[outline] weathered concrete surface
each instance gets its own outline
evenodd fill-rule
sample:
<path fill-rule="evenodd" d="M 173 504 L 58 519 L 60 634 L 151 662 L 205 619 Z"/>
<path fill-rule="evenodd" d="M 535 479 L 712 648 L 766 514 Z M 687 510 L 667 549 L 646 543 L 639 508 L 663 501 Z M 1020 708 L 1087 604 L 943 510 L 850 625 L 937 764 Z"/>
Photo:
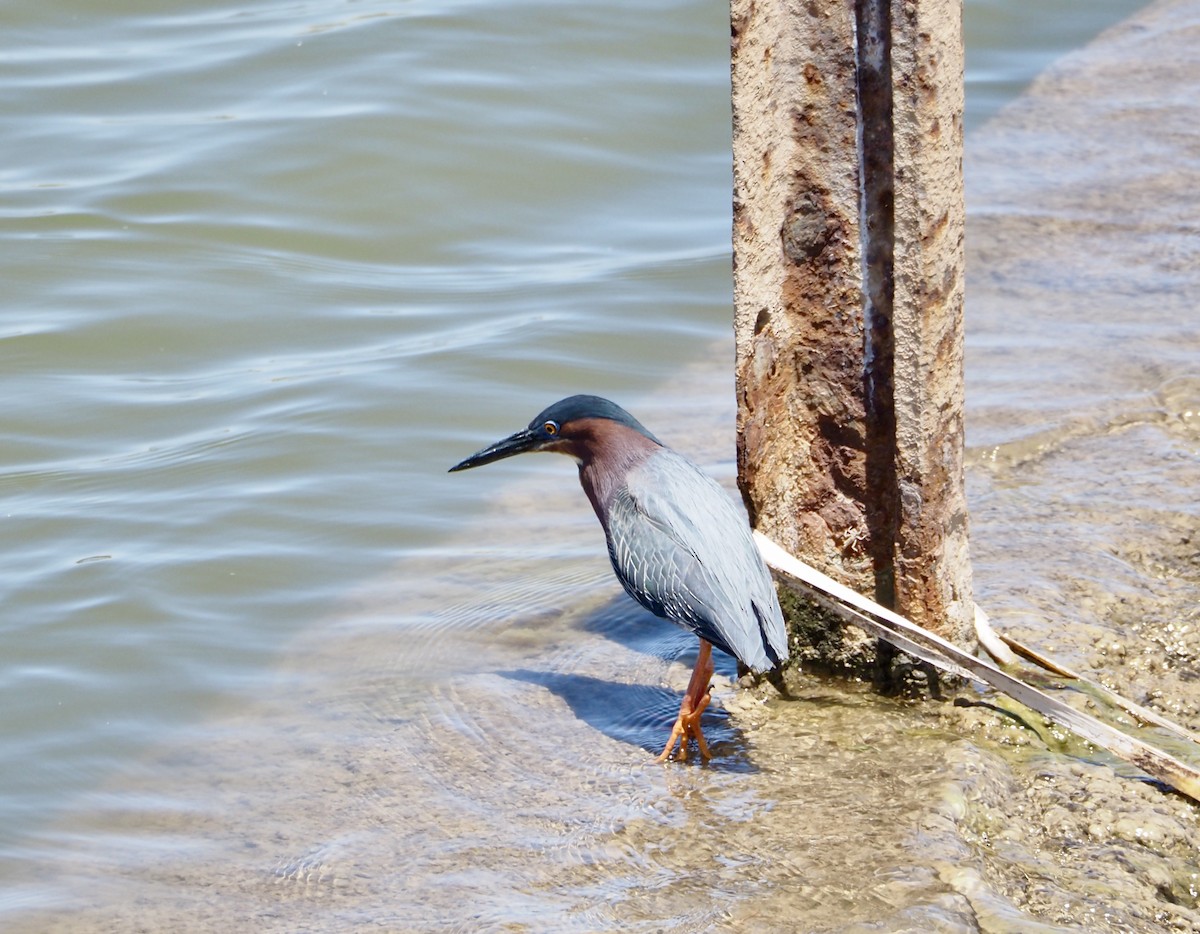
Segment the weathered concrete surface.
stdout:
<path fill-rule="evenodd" d="M 861 507 L 866 494 L 862 385 L 864 359 L 855 100 L 854 13 L 851 3 L 822 3 L 814 14 L 795 4 L 734 0 L 731 6 L 734 134 L 734 264 L 737 365 L 739 479 L 753 523 L 792 551 L 839 572 L 857 587 L 871 586 L 870 568 L 862 542 L 867 530 Z"/>
<path fill-rule="evenodd" d="M 893 33 L 908 39 L 892 46 L 895 184 L 894 235 L 894 392 L 898 505 L 895 581 L 897 605 L 914 621 L 962 640 L 969 632 L 973 609 L 963 464 L 964 412 L 963 365 L 964 239 L 963 161 L 963 55 L 960 0 L 893 3 Z"/>
<path fill-rule="evenodd" d="M 845 0 L 810 2 L 734 0 L 731 7 L 735 177 L 734 226 L 739 482 L 755 525 L 812 564 L 954 639 L 964 637 L 972 611 L 962 475 L 962 65 L 958 3 L 947 0 L 857 6 Z M 907 38 L 888 53 L 887 23 Z M 855 35 L 864 36 L 863 52 L 856 52 Z"/>

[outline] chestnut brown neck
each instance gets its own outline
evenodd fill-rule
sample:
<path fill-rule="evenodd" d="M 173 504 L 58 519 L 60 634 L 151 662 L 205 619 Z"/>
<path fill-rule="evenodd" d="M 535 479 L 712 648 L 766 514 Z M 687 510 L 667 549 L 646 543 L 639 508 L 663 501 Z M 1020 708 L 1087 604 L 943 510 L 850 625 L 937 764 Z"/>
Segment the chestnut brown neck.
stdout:
<path fill-rule="evenodd" d="M 555 448 L 574 457 L 579 462 L 580 482 L 598 516 L 602 520 L 611 496 L 622 485 L 629 470 L 661 448 L 661 445 L 634 429 L 609 419 L 599 418 L 583 418 L 574 420 L 563 426 L 561 444 Z"/>

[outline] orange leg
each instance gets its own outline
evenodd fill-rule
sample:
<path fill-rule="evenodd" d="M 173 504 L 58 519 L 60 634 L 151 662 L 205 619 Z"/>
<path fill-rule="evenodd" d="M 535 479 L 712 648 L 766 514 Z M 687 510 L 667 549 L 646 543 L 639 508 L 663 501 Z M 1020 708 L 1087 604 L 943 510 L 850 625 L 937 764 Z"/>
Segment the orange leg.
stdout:
<path fill-rule="evenodd" d="M 679 757 L 682 762 L 687 759 L 689 740 L 695 739 L 701 757 L 708 760 L 711 756 L 701 729 L 701 715 L 710 702 L 709 684 L 714 670 L 711 658 L 711 644 L 701 638 L 699 653 L 686 691 L 682 701 L 679 714 L 663 753 L 654 761 L 663 762 L 669 759 L 678 742 L 680 749 Z"/>

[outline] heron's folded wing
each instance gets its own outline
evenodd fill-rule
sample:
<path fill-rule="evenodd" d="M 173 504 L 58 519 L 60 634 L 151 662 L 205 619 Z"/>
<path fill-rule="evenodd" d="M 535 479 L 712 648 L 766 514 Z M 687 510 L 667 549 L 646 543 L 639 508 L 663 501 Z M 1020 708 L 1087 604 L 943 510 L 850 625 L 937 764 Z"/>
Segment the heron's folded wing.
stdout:
<path fill-rule="evenodd" d="M 787 656 L 785 630 L 772 580 L 755 547 L 744 517 L 721 487 L 691 462 L 665 448 L 629 472 L 626 485 L 608 506 L 607 527 L 610 555 L 618 576 L 629 593 L 651 611 L 679 623 L 756 670 L 769 669 Z"/>

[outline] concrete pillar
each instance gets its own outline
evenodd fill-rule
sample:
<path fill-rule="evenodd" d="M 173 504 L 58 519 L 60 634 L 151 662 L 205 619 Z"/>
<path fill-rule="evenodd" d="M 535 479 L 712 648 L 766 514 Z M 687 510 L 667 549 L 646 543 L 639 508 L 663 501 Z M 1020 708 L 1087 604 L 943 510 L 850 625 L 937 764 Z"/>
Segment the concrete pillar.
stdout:
<path fill-rule="evenodd" d="M 731 0 L 734 149 L 734 240 L 739 482 L 755 526 L 813 565 L 954 641 L 966 641 L 973 616 L 963 480 L 962 299 L 962 56 L 959 0 Z"/>

